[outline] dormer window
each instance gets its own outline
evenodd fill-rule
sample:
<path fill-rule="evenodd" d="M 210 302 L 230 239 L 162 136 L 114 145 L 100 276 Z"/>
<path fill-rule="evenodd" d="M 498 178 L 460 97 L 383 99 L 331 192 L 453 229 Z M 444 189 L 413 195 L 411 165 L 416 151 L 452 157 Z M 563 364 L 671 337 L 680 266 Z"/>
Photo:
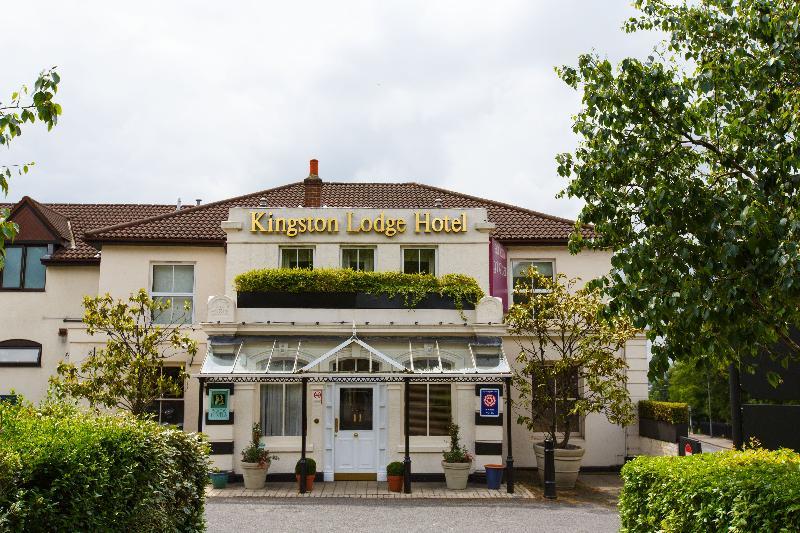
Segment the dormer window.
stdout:
<path fill-rule="evenodd" d="M 44 290 L 46 269 L 40 260 L 48 254 L 48 247 L 40 245 L 7 245 L 5 249 L 5 260 L 2 271 L 2 289 L 33 290 Z"/>

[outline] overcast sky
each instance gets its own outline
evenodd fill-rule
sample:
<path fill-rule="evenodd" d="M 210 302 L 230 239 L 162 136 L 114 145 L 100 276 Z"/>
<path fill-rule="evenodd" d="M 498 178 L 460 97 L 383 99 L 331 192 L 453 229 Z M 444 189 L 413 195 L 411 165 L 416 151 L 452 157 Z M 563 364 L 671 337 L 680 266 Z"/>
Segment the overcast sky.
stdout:
<path fill-rule="evenodd" d="M 577 54 L 594 49 L 615 61 L 628 55 L 645 57 L 655 42 L 655 35 L 625 35 L 619 27 L 634 11 L 627 0 L 492 1 L 252 2 L 106 2 L 7 2 L 2 11 L 0 98 L 5 101 L 21 82 L 32 84 L 41 69 L 57 64 L 62 80 L 58 96 L 64 111 L 57 127 L 48 134 L 43 127 L 28 128 L 9 150 L 0 149 L 1 163 L 36 161 L 32 174 L 12 180 L 10 200 L 27 194 L 41 201 L 169 203 L 218 200 L 302 179 L 308 174 L 308 159 L 318 157 L 323 181 L 418 181 L 572 218 L 579 211 L 579 201 L 554 198 L 565 182 L 556 175 L 555 155 L 576 145 L 570 118 L 578 109 L 580 98 L 556 77 L 553 66 L 576 62 Z"/>

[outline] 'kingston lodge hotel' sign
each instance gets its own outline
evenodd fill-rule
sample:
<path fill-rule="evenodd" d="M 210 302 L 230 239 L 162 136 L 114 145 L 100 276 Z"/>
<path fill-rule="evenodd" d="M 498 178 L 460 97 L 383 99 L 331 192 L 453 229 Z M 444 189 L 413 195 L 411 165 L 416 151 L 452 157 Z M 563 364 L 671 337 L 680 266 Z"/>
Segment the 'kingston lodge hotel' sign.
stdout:
<path fill-rule="evenodd" d="M 319 233 L 338 234 L 341 226 L 348 234 L 363 233 L 377 233 L 390 238 L 398 234 L 402 234 L 413 226 L 415 234 L 442 233 L 467 233 L 467 216 L 464 211 L 457 215 L 432 216 L 430 212 L 414 212 L 409 221 L 404 217 L 396 217 L 388 216 L 383 212 L 373 217 L 360 217 L 352 211 L 341 213 L 334 217 L 289 217 L 275 216 L 272 212 L 258 211 L 250 211 L 250 233 L 281 234 L 291 237 L 307 233 Z"/>

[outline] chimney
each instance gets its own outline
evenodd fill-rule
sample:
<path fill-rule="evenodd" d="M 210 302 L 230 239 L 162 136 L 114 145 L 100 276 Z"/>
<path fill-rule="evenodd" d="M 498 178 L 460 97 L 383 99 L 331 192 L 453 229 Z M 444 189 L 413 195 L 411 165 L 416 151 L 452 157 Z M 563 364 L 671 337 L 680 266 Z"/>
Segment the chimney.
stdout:
<path fill-rule="evenodd" d="M 200 206 L 202 201 L 202 199 L 198 198 L 196 200 L 195 198 L 196 204 L 196 206 Z"/>
<path fill-rule="evenodd" d="M 321 199 L 322 181 L 319 177 L 318 172 L 318 160 L 312 159 L 310 162 L 310 167 L 309 176 L 303 181 L 304 187 L 304 196 L 303 207 L 312 208 L 318 208 L 321 204 Z"/>

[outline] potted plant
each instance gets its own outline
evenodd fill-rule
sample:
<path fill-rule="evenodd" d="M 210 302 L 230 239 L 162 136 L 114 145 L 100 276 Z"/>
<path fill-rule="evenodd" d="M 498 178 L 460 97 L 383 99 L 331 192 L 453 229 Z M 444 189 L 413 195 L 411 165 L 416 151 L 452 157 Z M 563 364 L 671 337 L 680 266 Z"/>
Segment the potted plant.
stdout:
<path fill-rule="evenodd" d="M 213 489 L 222 489 L 226 488 L 228 480 L 228 472 L 223 472 L 215 466 L 209 474 L 212 483 Z"/>
<path fill-rule="evenodd" d="M 472 461 L 472 455 L 460 443 L 459 426 L 451 422 L 448 428 L 448 432 L 450 437 L 450 449 L 443 452 L 443 458 L 442 465 L 445 475 L 447 488 L 454 490 L 462 490 L 466 489 L 470 469 Z"/>
<path fill-rule="evenodd" d="M 390 492 L 401 492 L 403 488 L 405 467 L 403 462 L 395 461 L 388 464 L 386 469 L 387 473 L 388 487 Z"/>
<path fill-rule="evenodd" d="M 306 458 L 306 491 L 313 491 L 313 485 L 316 473 L 316 464 L 315 460 L 310 458 Z M 295 467 L 295 473 L 297 482 L 299 487 L 301 476 L 301 462 L 299 459 Z"/>
<path fill-rule="evenodd" d="M 265 485 L 267 471 L 273 459 L 277 461 L 278 457 L 270 454 L 269 450 L 265 449 L 264 444 L 260 442 L 261 432 L 260 424 L 256 423 L 252 425 L 251 441 L 247 447 L 242 451 L 242 459 L 241 463 L 243 471 L 244 483 L 246 489 L 263 489 Z"/>
<path fill-rule="evenodd" d="M 579 430 L 581 419 L 590 413 L 601 413 L 612 423 L 626 425 L 636 419 L 627 388 L 627 365 L 622 357 L 617 356 L 637 331 L 624 315 L 610 313 L 603 302 L 600 290 L 592 287 L 577 288 L 578 278 L 568 279 L 561 273 L 555 279 L 538 274 L 533 267 L 527 274 L 527 278 L 514 289 L 518 302 L 509 311 L 506 318 L 510 333 L 515 336 L 520 348 L 513 383 L 519 394 L 516 402 L 517 422 L 535 434 L 534 447 L 540 479 L 544 477 L 544 451 L 542 434 L 555 442 L 555 474 L 557 487 L 569 489 L 574 487 L 585 450 L 569 440 Z"/>

